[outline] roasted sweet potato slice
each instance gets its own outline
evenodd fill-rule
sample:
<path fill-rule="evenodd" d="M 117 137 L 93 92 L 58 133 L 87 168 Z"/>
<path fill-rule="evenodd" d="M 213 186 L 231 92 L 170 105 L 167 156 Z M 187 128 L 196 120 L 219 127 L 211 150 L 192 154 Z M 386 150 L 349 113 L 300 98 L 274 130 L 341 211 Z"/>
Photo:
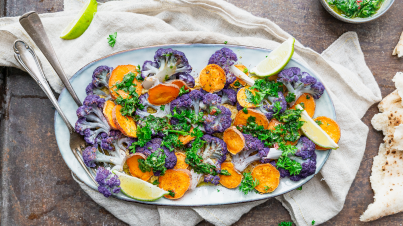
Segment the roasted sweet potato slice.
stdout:
<path fill-rule="evenodd" d="M 196 138 L 190 135 L 185 135 L 187 136 L 181 135 L 180 134 L 178 139 L 182 142 L 181 143 L 184 145 L 187 144 L 194 139 Z M 193 127 L 191 127 L 190 132 L 191 134 L 193 131 Z"/>
<path fill-rule="evenodd" d="M 323 116 L 321 116 L 314 119 L 314 121 L 318 123 L 321 128 L 332 138 L 335 143 L 338 143 L 341 136 L 341 131 L 339 125 L 333 119 Z M 316 149 L 319 150 L 329 150 L 327 149 L 316 145 Z"/>
<path fill-rule="evenodd" d="M 256 106 L 256 105 L 247 101 L 247 97 L 246 92 L 247 89 L 253 93 L 253 94 L 257 91 L 254 89 L 252 90 L 248 87 L 244 87 L 240 89 L 239 90 L 237 93 L 237 98 L 238 102 L 242 107 L 251 108 L 255 108 Z"/>
<path fill-rule="evenodd" d="M 223 89 L 225 85 L 226 81 L 226 75 L 224 70 L 219 66 L 215 64 L 210 64 L 205 67 L 200 73 L 199 77 L 199 81 L 202 87 L 202 89 L 208 92 L 212 93 L 217 92 Z"/>
<path fill-rule="evenodd" d="M 156 105 L 164 105 L 169 103 L 178 97 L 180 90 L 180 89 L 177 85 L 171 84 L 159 84 L 149 89 L 148 95 L 149 94 L 148 100 L 151 104 Z"/>
<path fill-rule="evenodd" d="M 265 115 L 258 111 L 250 108 L 248 109 L 246 114 L 243 110 L 239 111 L 235 118 L 234 123 L 235 126 L 237 126 L 241 125 L 246 126 L 247 122 L 247 119 L 250 117 L 255 117 L 255 121 L 258 125 L 262 125 L 265 129 L 268 129 L 269 123 L 269 122 Z"/>
<path fill-rule="evenodd" d="M 188 164 L 185 162 L 186 156 L 184 153 L 180 152 L 176 152 L 175 154 L 177 158 L 177 162 L 174 168 L 175 169 L 186 169 L 188 168 Z"/>
<path fill-rule="evenodd" d="M 119 97 L 119 94 L 123 98 L 125 99 L 129 97 L 129 94 L 121 90 L 115 91 L 116 87 L 115 88 L 115 84 L 120 82 L 123 81 L 124 76 L 130 72 L 134 73 L 137 77 L 137 67 L 133 65 L 118 65 L 112 72 L 109 81 L 109 88 L 112 98 L 115 99 Z M 142 86 L 141 82 L 140 82 L 136 79 L 132 80 L 134 81 L 132 82 L 136 84 L 136 94 L 141 95 L 143 87 Z"/>
<path fill-rule="evenodd" d="M 137 127 L 135 122 L 132 117 L 128 116 L 123 116 L 121 113 L 122 106 L 120 105 L 116 105 L 113 109 L 112 113 L 113 121 L 118 129 L 125 135 L 129 137 L 137 137 L 136 131 L 137 133 Z"/>
<path fill-rule="evenodd" d="M 179 88 L 180 90 L 180 88 L 184 87 L 185 90 L 190 90 L 190 86 L 189 88 L 188 86 L 183 80 L 177 79 L 175 80 L 173 80 L 168 83 L 169 84 L 173 84 L 178 86 Z"/>
<path fill-rule="evenodd" d="M 191 184 L 191 174 L 189 170 L 185 169 L 171 169 L 166 171 L 164 175 L 159 177 L 159 187 L 167 191 L 169 191 L 173 192 L 174 196 L 169 195 L 165 195 L 166 198 L 171 199 L 178 199 L 182 197 L 189 188 Z"/>
<path fill-rule="evenodd" d="M 269 163 L 265 164 L 258 165 L 253 169 L 251 174 L 253 178 L 253 179 L 257 179 L 259 181 L 259 185 L 254 188 L 261 193 L 265 193 L 272 192 L 277 188 L 280 182 L 280 174 L 278 170 L 272 165 Z"/>
<path fill-rule="evenodd" d="M 235 155 L 241 151 L 242 151 L 245 145 L 245 139 L 243 135 L 235 126 L 232 126 L 230 127 L 224 131 L 223 138 L 224 142 L 227 144 L 227 148 L 230 153 L 234 155 Z"/>
<path fill-rule="evenodd" d="M 312 118 L 314 115 L 316 106 L 315 101 L 312 95 L 310 94 L 305 93 L 298 98 L 295 103 L 290 109 L 295 109 L 296 105 L 299 104 L 303 103 L 303 106 L 306 111 L 307 111 L 308 115 Z"/>
<path fill-rule="evenodd" d="M 238 78 L 230 85 L 233 88 L 240 88 L 242 86 L 246 86 L 246 82 L 245 82 L 242 80 Z M 246 72 L 245 75 L 249 75 L 249 73 L 246 66 L 239 64 L 234 66 L 236 67 L 243 72 L 247 71 Z"/>
<path fill-rule="evenodd" d="M 139 163 L 138 160 L 141 159 L 146 159 L 146 156 L 140 153 L 136 153 L 131 155 L 127 158 L 126 163 L 128 165 L 130 173 L 133 177 L 136 177 L 141 179 L 145 181 L 147 181 L 153 176 L 153 172 L 152 171 L 146 172 L 142 172 L 139 167 Z"/>
<path fill-rule="evenodd" d="M 104 106 L 103 113 L 108 122 L 108 124 L 115 130 L 119 130 L 113 121 L 112 113 L 113 109 L 115 106 L 114 102 L 110 100 L 109 100 L 105 102 Z"/>
<path fill-rule="evenodd" d="M 224 162 L 223 164 L 222 162 L 221 168 L 222 170 L 226 170 L 232 175 L 228 176 L 224 175 L 219 175 L 220 179 L 220 184 L 227 188 L 232 189 L 238 187 L 242 180 L 242 174 L 235 169 L 233 163 L 231 162 Z"/>

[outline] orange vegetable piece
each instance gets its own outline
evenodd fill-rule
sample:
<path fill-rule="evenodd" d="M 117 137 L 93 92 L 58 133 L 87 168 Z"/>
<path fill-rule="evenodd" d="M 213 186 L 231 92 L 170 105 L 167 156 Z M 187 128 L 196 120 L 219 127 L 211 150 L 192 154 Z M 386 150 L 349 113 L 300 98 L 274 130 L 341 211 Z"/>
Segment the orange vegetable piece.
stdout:
<path fill-rule="evenodd" d="M 310 94 L 305 93 L 299 97 L 296 101 L 295 104 L 289 109 L 295 109 L 297 104 L 303 103 L 304 104 L 304 108 L 307 112 L 310 117 L 312 118 L 314 115 L 316 106 L 315 101 L 312 95 Z"/>
<path fill-rule="evenodd" d="M 203 87 L 201 88 L 207 92 L 208 92 L 212 93 L 217 92 L 223 89 L 225 85 L 226 81 L 226 75 L 224 70 L 219 66 L 215 64 L 210 64 L 205 67 L 200 73 L 199 78 L 200 85 Z"/>
<path fill-rule="evenodd" d="M 112 113 L 113 109 L 115 106 L 114 102 L 110 100 L 109 100 L 105 102 L 104 106 L 103 113 L 108 122 L 108 123 L 112 129 L 117 130 L 119 130 L 113 121 Z"/>
<path fill-rule="evenodd" d="M 321 116 L 316 118 L 315 117 L 314 121 L 320 120 L 322 123 L 323 124 L 319 125 L 333 140 L 336 143 L 338 143 L 341 136 L 341 131 L 339 125 L 333 119 L 323 116 Z M 329 150 L 320 146 L 316 145 L 316 149 L 319 150 Z"/>
<path fill-rule="evenodd" d="M 242 151 L 245 145 L 245 139 L 243 135 L 235 126 L 232 126 L 230 127 L 224 131 L 223 135 L 223 139 L 227 146 L 228 151 L 232 154 L 235 155 L 241 151 Z"/>
<path fill-rule="evenodd" d="M 190 90 L 190 86 L 189 88 L 188 86 L 183 80 L 175 79 L 177 80 L 173 80 L 168 83 L 169 84 L 173 84 L 178 86 L 179 88 L 180 90 L 183 86 L 185 90 Z"/>
<path fill-rule="evenodd" d="M 238 81 L 239 82 L 241 86 L 245 86 L 246 84 L 247 83 L 242 80 L 238 78 L 230 85 L 233 88 L 240 88 L 240 86 L 236 86 L 235 83 Z M 236 67 L 243 72 L 244 72 L 245 69 L 247 69 L 247 67 L 243 65 L 239 64 L 237 65 L 233 65 Z M 246 72 L 248 73 L 244 73 L 247 75 L 249 75 L 249 72 Z"/>
<path fill-rule="evenodd" d="M 183 145 L 187 144 L 194 139 L 196 138 L 190 135 L 185 135 L 187 136 L 181 135 L 180 134 L 178 138 L 182 143 Z M 191 133 L 193 132 L 193 128 L 192 126 L 189 132 Z"/>
<path fill-rule="evenodd" d="M 228 176 L 224 175 L 219 175 L 220 179 L 220 184 L 227 188 L 232 189 L 238 187 L 242 180 L 242 174 L 237 171 L 234 167 L 233 163 L 231 162 L 225 162 L 221 164 L 221 168 L 222 170 L 226 170 L 232 175 Z"/>
<path fill-rule="evenodd" d="M 265 115 L 258 111 L 253 109 L 249 108 L 247 113 L 246 113 L 242 110 L 240 110 L 236 116 L 234 121 L 234 125 L 237 126 L 241 125 L 246 126 L 247 122 L 247 119 L 252 116 L 253 117 L 255 117 L 255 122 L 259 125 L 261 125 L 265 128 L 263 129 L 268 129 L 269 123 L 269 122 Z"/>
<path fill-rule="evenodd" d="M 247 89 L 255 95 L 256 89 L 250 90 L 249 87 L 244 87 L 240 89 L 239 90 L 237 93 L 237 98 L 238 102 L 242 107 L 251 108 L 255 108 L 256 106 L 256 105 L 247 101 L 246 89 Z"/>
<path fill-rule="evenodd" d="M 253 179 L 257 179 L 259 181 L 259 185 L 254 188 L 261 193 L 265 193 L 272 192 L 277 188 L 280 182 L 280 174 L 278 170 L 273 166 L 269 163 L 265 164 L 257 165 L 253 170 L 251 174 L 253 178 Z"/>
<path fill-rule="evenodd" d="M 169 103 L 178 97 L 180 90 L 180 89 L 177 85 L 171 84 L 159 84 L 149 89 L 148 95 L 149 94 L 148 100 L 151 104 L 156 105 L 164 105 Z"/>
<path fill-rule="evenodd" d="M 186 156 L 185 154 L 180 152 L 176 152 L 175 154 L 177 158 L 177 162 L 174 168 L 175 169 L 186 169 L 188 168 L 188 164 L 185 162 Z"/>
<path fill-rule="evenodd" d="M 278 77 L 278 74 L 274 75 L 273 75 L 266 78 L 267 79 L 270 81 L 277 81 Z"/>
<path fill-rule="evenodd" d="M 171 191 L 175 193 L 174 197 L 167 195 L 163 196 L 169 199 L 178 199 L 182 197 L 189 188 L 191 184 L 191 174 L 189 170 L 185 169 L 170 169 L 166 171 L 164 175 L 158 178 L 159 184 L 158 186 L 166 191 Z"/>
<path fill-rule="evenodd" d="M 138 160 L 141 159 L 146 159 L 146 156 L 140 153 L 136 153 L 131 155 L 127 158 L 126 163 L 128 165 L 130 173 L 133 177 L 136 177 L 141 179 L 145 181 L 148 181 L 153 175 L 152 169 L 150 172 L 142 172 L 139 167 L 139 163 Z"/>
<path fill-rule="evenodd" d="M 121 113 L 122 106 L 120 105 L 116 105 L 113 109 L 112 113 L 113 121 L 119 130 L 125 135 L 129 137 L 133 137 L 135 138 L 137 137 L 136 130 L 137 132 L 137 127 L 135 122 L 132 117 L 128 116 L 123 116 Z"/>
<path fill-rule="evenodd" d="M 110 92 L 113 99 L 119 98 L 119 94 L 123 98 L 125 99 L 129 97 L 129 94 L 121 90 L 115 91 L 116 87 L 115 88 L 115 84 L 120 82 L 123 81 L 124 76 L 130 72 L 134 73 L 137 77 L 137 67 L 133 65 L 118 65 L 112 72 L 108 83 Z M 142 88 L 142 83 L 140 82 L 136 79 L 134 79 L 133 82 L 136 86 L 136 93 L 140 96 L 142 92 L 143 86 Z"/>

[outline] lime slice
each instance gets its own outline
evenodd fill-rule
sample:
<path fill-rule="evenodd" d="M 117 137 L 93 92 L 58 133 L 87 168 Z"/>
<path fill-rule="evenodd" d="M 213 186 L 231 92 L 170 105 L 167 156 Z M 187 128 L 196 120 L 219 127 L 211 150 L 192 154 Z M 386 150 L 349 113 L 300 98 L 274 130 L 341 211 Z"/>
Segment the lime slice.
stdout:
<path fill-rule="evenodd" d="M 295 40 L 294 38 L 290 38 L 284 42 L 278 47 L 274 50 L 262 61 L 254 68 L 249 72 L 253 73 L 258 76 L 262 77 L 266 77 L 274 75 L 281 71 L 288 63 L 293 55 L 294 51 L 294 46 Z"/>
<path fill-rule="evenodd" d="M 330 149 L 335 149 L 339 148 L 339 147 L 327 133 L 311 118 L 305 110 L 304 110 L 301 115 L 300 121 L 304 121 L 305 122 L 301 129 L 304 134 L 311 140 L 316 144 L 322 147 Z M 303 109 L 299 104 L 295 107 L 298 109 L 303 110 Z"/>
<path fill-rule="evenodd" d="M 142 201 L 153 201 L 157 200 L 168 193 L 168 192 L 152 184 L 135 177 L 134 177 L 115 171 L 112 172 L 115 174 L 119 177 L 121 190 L 125 195 L 131 198 Z"/>
<path fill-rule="evenodd" d="M 62 32 L 60 38 L 68 40 L 77 38 L 83 34 L 92 22 L 94 14 L 97 12 L 97 1 L 95 0 L 89 0 L 87 3 L 79 13 L 75 19 L 71 22 L 68 25 Z"/>

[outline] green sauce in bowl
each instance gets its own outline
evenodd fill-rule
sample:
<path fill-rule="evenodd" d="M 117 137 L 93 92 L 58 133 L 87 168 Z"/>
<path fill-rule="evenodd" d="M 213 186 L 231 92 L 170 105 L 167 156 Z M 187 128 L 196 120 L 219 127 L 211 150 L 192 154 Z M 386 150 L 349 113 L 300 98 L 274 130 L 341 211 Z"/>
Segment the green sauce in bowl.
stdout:
<path fill-rule="evenodd" d="M 366 18 L 376 14 L 379 9 L 384 1 L 385 0 L 326 0 L 330 7 L 337 13 L 348 18 Z"/>

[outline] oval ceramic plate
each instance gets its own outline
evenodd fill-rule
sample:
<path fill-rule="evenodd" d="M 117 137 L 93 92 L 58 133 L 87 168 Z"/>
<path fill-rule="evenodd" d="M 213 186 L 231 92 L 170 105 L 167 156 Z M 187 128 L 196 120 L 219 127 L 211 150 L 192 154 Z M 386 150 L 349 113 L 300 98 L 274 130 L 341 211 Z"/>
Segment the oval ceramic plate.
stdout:
<path fill-rule="evenodd" d="M 114 68 L 119 65 L 131 64 L 136 65 L 142 65 L 145 60 L 152 60 L 155 52 L 159 48 L 172 48 L 184 52 L 193 68 L 192 75 L 197 76 L 200 71 L 206 66 L 211 55 L 216 51 L 225 46 L 233 50 L 238 56 L 240 62 L 249 68 L 253 67 L 268 55 L 271 50 L 251 47 L 211 44 L 176 44 L 178 45 L 155 46 L 125 51 L 108 56 L 90 63 L 75 74 L 70 81 L 78 96 L 82 101 L 86 96 L 85 89 L 92 79 L 92 74 L 95 68 L 101 65 L 106 65 Z M 311 179 L 313 175 L 298 182 L 294 182 L 288 179 L 282 179 L 277 189 L 272 193 L 261 195 L 253 192 L 245 195 L 237 189 L 232 190 L 221 186 L 205 186 L 199 187 L 192 191 L 188 191 L 183 198 L 173 201 L 168 199 L 162 198 L 154 202 L 141 202 L 147 204 L 181 206 L 201 206 L 231 204 L 259 200 L 277 196 L 286 193 L 299 187 Z M 69 132 L 61 118 L 56 111 L 55 116 L 55 133 L 58 146 L 63 158 L 68 166 L 78 178 L 93 189 L 97 189 L 95 185 L 87 175 L 81 166 L 75 158 L 69 146 Z M 71 123 L 74 125 L 77 119 L 76 112 L 77 106 L 65 88 L 61 93 L 59 99 L 59 103 L 63 111 Z M 336 117 L 333 104 L 326 90 L 321 98 L 316 103 L 316 108 L 315 117 L 320 116 L 326 116 L 335 120 Z M 317 169 L 315 174 L 319 172 L 330 154 L 330 150 L 326 151 L 316 151 L 317 155 Z M 293 67 L 298 67 L 316 77 L 314 73 L 292 58 L 286 68 Z M 138 202 L 138 201 L 131 199 L 120 193 L 116 197 L 124 200 Z"/>

